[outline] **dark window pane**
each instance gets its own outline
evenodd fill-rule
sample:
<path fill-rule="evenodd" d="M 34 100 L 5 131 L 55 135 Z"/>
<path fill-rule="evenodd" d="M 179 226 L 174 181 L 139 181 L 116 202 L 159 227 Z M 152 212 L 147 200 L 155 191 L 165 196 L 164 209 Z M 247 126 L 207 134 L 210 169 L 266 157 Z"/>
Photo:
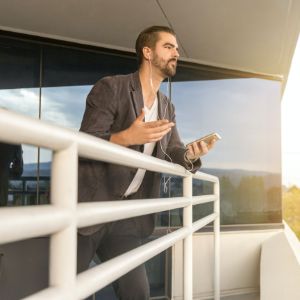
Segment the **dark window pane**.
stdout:
<path fill-rule="evenodd" d="M 0 89 L 9 89 L 32 88 L 39 86 L 40 52 L 40 48 L 38 45 L 14 40 L 8 38 L 0 37 L 0 70 L 1 74 L 0 79 Z"/>
<path fill-rule="evenodd" d="M 71 86 L 88 85 L 93 85 L 96 81 L 105 76 L 116 74 L 126 74 L 136 70 L 136 62 L 134 58 L 123 57 L 111 54 L 107 54 L 59 47 L 45 47 L 43 51 L 43 86 L 46 87 Z"/>

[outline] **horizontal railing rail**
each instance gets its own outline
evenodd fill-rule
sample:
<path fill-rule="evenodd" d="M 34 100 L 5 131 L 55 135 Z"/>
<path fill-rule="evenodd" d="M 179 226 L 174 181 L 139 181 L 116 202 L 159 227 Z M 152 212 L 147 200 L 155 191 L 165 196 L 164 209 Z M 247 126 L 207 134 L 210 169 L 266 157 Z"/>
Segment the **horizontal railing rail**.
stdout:
<path fill-rule="evenodd" d="M 158 159 L 111 143 L 89 135 L 56 126 L 2 109 L 0 109 L 0 141 L 8 143 L 33 145 L 53 150 L 53 155 L 51 173 L 51 204 L 47 205 L 0 208 L 0 244 L 46 235 L 50 235 L 49 288 L 27 297 L 27 299 L 81 299 L 95 292 L 147 260 L 183 239 L 184 283 L 184 299 L 192 300 L 192 254 L 192 233 L 214 221 L 215 265 L 214 270 L 214 298 L 218 300 L 220 296 L 219 271 L 219 246 L 220 222 L 219 199 L 219 178 L 200 172 L 193 174 L 181 166 Z M 163 211 L 169 210 L 183 207 L 183 227 L 175 231 L 121 255 L 98 266 L 76 275 L 77 228 Z M 77 203 L 77 184 L 78 156 L 86 158 L 103 161 L 183 177 L 183 197 L 158 199 L 115 201 L 91 203 Z M 192 179 L 211 181 L 214 185 L 214 191 L 212 195 L 192 196 Z M 201 204 L 214 201 L 214 212 L 210 215 L 192 223 L 192 209 L 193 205 Z"/>

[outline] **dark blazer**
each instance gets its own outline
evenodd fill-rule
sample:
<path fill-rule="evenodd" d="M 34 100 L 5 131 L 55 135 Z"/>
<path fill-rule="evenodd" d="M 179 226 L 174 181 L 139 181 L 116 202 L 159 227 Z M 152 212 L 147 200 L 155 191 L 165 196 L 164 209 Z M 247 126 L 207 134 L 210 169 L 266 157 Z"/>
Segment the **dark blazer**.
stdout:
<path fill-rule="evenodd" d="M 143 107 L 143 101 L 142 90 L 138 72 L 130 74 L 106 77 L 98 81 L 92 89 L 87 98 L 85 111 L 81 125 L 80 131 L 108 140 L 110 139 L 111 134 L 127 129 L 134 121 L 141 112 Z M 118 165 L 81 159 L 79 163 L 79 173 L 78 194 L 79 202 L 118 200 L 122 199 L 124 194 L 131 182 L 137 170 L 136 168 L 131 168 Z M 164 136 L 161 141 L 162 151 L 159 145 L 155 147 L 153 155 L 158 158 L 168 160 L 164 152 L 165 152 L 171 157 L 173 162 L 189 168 L 184 159 L 185 148 L 179 137 L 176 126 L 174 126 L 170 132 Z M 147 171 L 144 178 L 136 198 L 155 198 L 159 197 L 160 180 L 160 174 Z M 158 115 L 160 119 L 165 119 L 172 120 L 176 125 L 174 106 L 166 96 L 159 92 L 158 95 Z M 144 236 L 152 233 L 154 226 L 153 216 L 150 217 L 146 216 L 137 218 L 141 224 L 140 225 Z M 91 228 L 79 230 L 83 234 L 89 234 L 99 229 L 102 225 L 98 225 Z M 143 153 L 143 145 L 134 145 L 129 148 Z M 200 167 L 201 164 L 200 159 L 194 163 L 194 172 Z"/>

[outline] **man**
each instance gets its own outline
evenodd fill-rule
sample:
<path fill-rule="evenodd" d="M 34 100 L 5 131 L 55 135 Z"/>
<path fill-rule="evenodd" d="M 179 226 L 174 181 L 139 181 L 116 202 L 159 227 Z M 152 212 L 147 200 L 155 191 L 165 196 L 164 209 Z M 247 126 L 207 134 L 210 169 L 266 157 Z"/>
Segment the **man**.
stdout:
<path fill-rule="evenodd" d="M 187 150 L 180 139 L 176 128 L 174 106 L 167 97 L 159 92 L 160 84 L 165 78 L 175 76 L 177 61 L 179 57 L 177 40 L 174 31 L 168 27 L 154 26 L 142 31 L 136 40 L 136 50 L 139 66 L 138 71 L 132 74 L 115 76 L 103 78 L 95 84 L 87 98 L 86 108 L 81 126 L 82 131 L 143 153 L 180 164 L 189 170 L 196 171 L 201 165 L 199 157 L 207 153 L 214 144 L 192 144 Z M 160 174 L 112 164 L 82 160 L 79 166 L 79 201 L 97 201 L 130 199 L 153 198 L 159 198 Z M 154 228 L 154 214 L 93 226 L 79 230 L 78 245 L 78 272 L 86 270 L 95 253 L 100 257 L 101 261 L 105 261 L 141 245 L 141 240 L 151 234 Z M 149 286 L 144 265 L 142 265 L 122 277 L 112 284 L 119 299 L 143 300 L 149 298 Z"/>

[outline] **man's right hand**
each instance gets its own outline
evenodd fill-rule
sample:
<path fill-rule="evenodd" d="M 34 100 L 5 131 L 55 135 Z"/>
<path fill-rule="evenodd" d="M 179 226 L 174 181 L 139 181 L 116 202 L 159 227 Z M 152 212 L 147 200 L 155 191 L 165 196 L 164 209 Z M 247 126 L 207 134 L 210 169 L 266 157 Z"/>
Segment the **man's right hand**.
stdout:
<path fill-rule="evenodd" d="M 111 135 L 110 141 L 117 144 L 125 146 L 138 145 L 144 144 L 152 142 L 156 142 L 162 139 L 164 135 L 168 133 L 175 124 L 166 119 L 157 121 L 148 122 L 144 122 L 145 113 L 143 109 L 141 113 L 135 120 L 130 127 L 125 130 Z"/>

